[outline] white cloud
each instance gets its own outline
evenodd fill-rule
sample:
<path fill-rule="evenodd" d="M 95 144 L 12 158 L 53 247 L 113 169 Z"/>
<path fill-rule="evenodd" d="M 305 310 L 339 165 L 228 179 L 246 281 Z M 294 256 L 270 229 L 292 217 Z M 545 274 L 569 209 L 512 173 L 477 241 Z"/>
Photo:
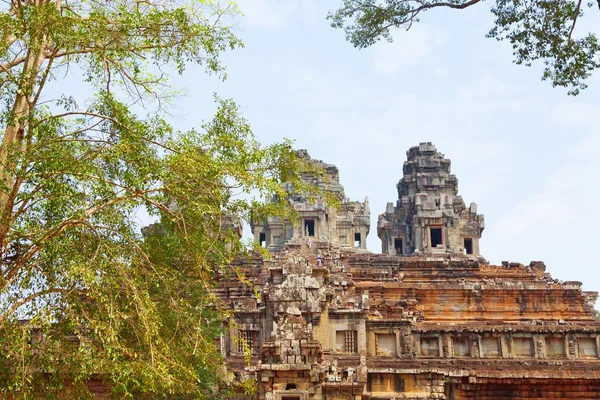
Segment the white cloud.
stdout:
<path fill-rule="evenodd" d="M 434 71 L 435 76 L 440 79 L 446 79 L 449 75 L 449 70 L 447 66 L 441 66 L 437 68 Z"/>
<path fill-rule="evenodd" d="M 553 107 L 551 115 L 552 120 L 563 127 L 573 129 L 580 129 L 583 127 L 588 127 L 597 124 L 598 107 L 589 103 L 573 102 L 574 103 L 562 104 L 558 104 Z"/>
<path fill-rule="evenodd" d="M 394 41 L 390 43 L 384 41 L 380 42 L 373 46 L 372 50 L 372 60 L 374 70 L 382 74 L 392 77 L 396 77 L 399 72 L 407 67 L 414 67 L 426 63 L 434 50 L 444 47 L 448 41 L 448 34 L 444 29 L 431 27 L 423 24 L 418 24 L 407 32 L 402 31 L 394 36 Z M 445 67 L 438 65 L 438 69 Z"/>
<path fill-rule="evenodd" d="M 567 145 L 559 157 L 546 166 L 549 172 L 540 185 L 530 185 L 540 189 L 529 193 L 510 193 L 518 198 L 513 206 L 505 210 L 497 219 L 496 224 L 490 231 L 486 240 L 490 240 L 494 243 L 490 257 L 494 261 L 498 262 L 500 257 L 524 261 L 539 259 L 553 260 L 548 266 L 548 271 L 554 276 L 564 280 L 579 280 L 584 282 L 587 290 L 592 288 L 598 290 L 599 271 L 594 250 L 598 248 L 599 236 L 597 231 L 598 211 L 600 164 L 600 129 L 595 124 L 594 120 L 600 110 L 591 104 L 579 103 L 564 103 L 553 107 L 545 116 L 549 124 L 559 124 L 564 128 Z M 531 151 L 534 155 L 536 149 L 532 147 Z"/>
<path fill-rule="evenodd" d="M 290 22 L 294 18 L 301 14 L 312 19 L 316 12 L 313 0 L 239 0 L 238 3 L 240 9 L 244 15 L 242 19 L 242 25 L 252 28 L 273 31 L 279 31 L 284 29 Z"/>

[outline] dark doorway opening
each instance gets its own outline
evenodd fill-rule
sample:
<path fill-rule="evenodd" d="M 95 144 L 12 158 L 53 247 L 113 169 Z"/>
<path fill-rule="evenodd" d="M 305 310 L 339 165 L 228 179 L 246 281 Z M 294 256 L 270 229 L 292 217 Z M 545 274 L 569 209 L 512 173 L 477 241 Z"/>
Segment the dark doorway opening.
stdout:
<path fill-rule="evenodd" d="M 440 228 L 430 228 L 430 232 L 431 246 L 433 248 L 437 246 L 439 244 L 443 244 L 442 237 L 442 229 Z"/>
<path fill-rule="evenodd" d="M 261 247 L 266 248 L 266 234 L 264 233 L 260 233 L 259 236 L 259 242 Z"/>
<path fill-rule="evenodd" d="M 354 247 L 356 248 L 360 248 L 361 246 L 361 234 L 359 233 L 355 233 L 354 236 Z"/>
<path fill-rule="evenodd" d="M 402 255 L 403 253 L 403 239 L 401 238 L 395 238 L 394 241 L 395 254 L 398 255 Z"/>
<path fill-rule="evenodd" d="M 305 220 L 304 221 L 304 232 L 305 236 L 315 236 L 315 221 L 311 219 L 307 219 Z"/>
<path fill-rule="evenodd" d="M 473 243 L 472 238 L 464 238 L 464 245 L 465 253 L 468 254 L 473 254 Z"/>

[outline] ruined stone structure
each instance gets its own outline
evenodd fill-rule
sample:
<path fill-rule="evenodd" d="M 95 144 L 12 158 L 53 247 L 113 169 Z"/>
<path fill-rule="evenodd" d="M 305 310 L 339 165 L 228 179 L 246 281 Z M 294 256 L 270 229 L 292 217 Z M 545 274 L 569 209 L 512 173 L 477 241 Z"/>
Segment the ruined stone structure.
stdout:
<path fill-rule="evenodd" d="M 268 400 L 401 399 L 481 399 L 600 399 L 600 326 L 593 309 L 597 294 L 582 291 L 580 282 L 560 282 L 551 278 L 542 262 L 489 264 L 480 256 L 478 243 L 484 226 L 474 204 L 467 208 L 457 193 L 457 179 L 449 173 L 450 163 L 429 143 L 410 148 L 398 188 L 399 198 L 396 208 L 389 205 L 379 221 L 378 232 L 383 241 L 383 254 L 374 254 L 339 242 L 343 234 L 368 233 L 364 219 L 369 215 L 366 203 L 357 203 L 336 213 L 325 205 L 294 203 L 304 219 L 313 217 L 318 223 L 309 247 L 301 230 L 294 228 L 276 246 L 272 236 L 288 231 L 272 219 L 252 226 L 258 241 L 262 232 L 268 235 L 267 248 L 275 250 L 267 260 L 255 253 L 239 259 L 237 266 L 253 284 L 253 288 L 243 284 L 235 275 L 219 274 L 217 296 L 234 310 L 236 326 L 218 341 L 235 376 L 256 379 L 259 391 L 251 398 Z M 331 178 L 330 189 L 343 193 L 335 167 L 322 163 Z M 433 246 L 431 229 L 441 229 L 442 240 Z M 472 239 L 470 252 L 464 239 Z M 244 353 L 250 353 L 250 363 L 245 362 Z M 400 250 L 396 239 L 405 239 Z"/>
<path fill-rule="evenodd" d="M 290 196 L 291 204 L 299 215 L 301 221 L 295 225 L 290 221 L 283 221 L 275 217 L 269 217 L 266 221 L 252 222 L 251 227 L 256 242 L 260 243 L 270 251 L 278 251 L 287 243 L 299 244 L 303 242 L 310 244 L 315 240 L 320 240 L 338 244 L 342 247 L 350 247 L 366 249 L 366 240 L 370 227 L 370 213 L 368 199 L 366 197 L 364 202 L 352 201 L 345 197 L 343 186 L 339 182 L 339 172 L 337 167 L 319 160 L 312 160 L 305 150 L 300 150 L 299 155 L 309 161 L 316 167 L 324 171 L 326 176 L 319 176 L 315 174 L 308 174 L 302 178 L 314 186 L 332 193 L 340 203 L 339 209 L 329 206 L 323 198 L 313 203 L 307 201 L 306 196 L 295 194 Z M 287 191 L 292 191 L 292 187 L 286 187 Z"/>
<path fill-rule="evenodd" d="M 382 253 L 392 255 L 412 254 L 416 250 L 435 253 L 463 252 L 470 254 L 479 255 L 479 240 L 485 226 L 483 215 L 477 215 L 477 205 L 473 202 L 467 209 L 461 196 L 458 196 L 458 182 L 455 175 L 450 174 L 450 160 L 446 159 L 431 143 L 422 143 L 418 146 L 412 147 L 407 153 L 408 158 L 403 167 L 404 175 L 397 184 L 398 194 L 398 204 L 388 203 L 385 213 L 379 216 L 378 225 L 378 235 L 382 242 Z"/>

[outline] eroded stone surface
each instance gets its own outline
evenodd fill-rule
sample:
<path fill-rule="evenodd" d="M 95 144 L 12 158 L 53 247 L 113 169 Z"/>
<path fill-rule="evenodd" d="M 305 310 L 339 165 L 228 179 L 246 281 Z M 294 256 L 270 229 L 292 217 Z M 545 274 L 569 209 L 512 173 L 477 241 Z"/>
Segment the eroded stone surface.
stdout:
<path fill-rule="evenodd" d="M 407 159 L 403 167 L 404 175 L 397 184 L 398 198 L 396 205 L 388 203 L 385 212 L 378 217 L 378 235 L 382 242 L 382 253 L 392 255 L 412 254 L 416 250 L 424 252 L 463 252 L 467 254 L 479 255 L 479 240 L 485 225 L 483 215 L 477 213 L 477 205 L 473 203 L 467 208 L 461 196 L 458 195 L 458 181 L 455 175 L 450 174 L 450 160 L 445 158 L 431 143 L 422 143 L 418 146 L 412 147 L 407 151 Z"/>
<path fill-rule="evenodd" d="M 464 255 L 458 239 L 469 235 L 479 241 L 484 221 L 473 205 L 467 209 L 457 195 L 456 178 L 449 175 L 449 162 L 428 143 L 409 150 L 409 164 L 399 185 L 400 202 L 385 213 L 382 237 L 388 239 L 402 231 L 409 237 L 410 225 L 405 217 L 409 215 L 426 229 L 432 218 L 443 218 L 448 244 L 431 250 L 415 241 L 407 239 L 409 246 L 402 255 L 375 254 L 339 244 L 335 235 L 313 237 L 310 245 L 293 235 L 265 260 L 255 253 L 238 259 L 236 266 L 253 284 L 253 289 L 242 283 L 232 271 L 218 275 L 217 297 L 234 311 L 237 327 L 219 341 L 230 366 L 238 375 L 256 379 L 258 386 L 256 398 L 268 400 L 383 399 L 600 399 L 600 328 L 593 307 L 598 294 L 582 291 L 580 282 L 561 282 L 552 278 L 542 262 L 489 264 L 475 251 Z M 251 357 L 250 364 L 245 363 L 240 338 L 247 342 Z M 305 205 L 306 216 L 333 211 Z M 275 228 L 268 222 L 255 228 L 255 233 Z M 328 165 L 328 172 L 337 177 L 337 169 Z M 349 229 L 363 229 L 362 222 Z"/>
<path fill-rule="evenodd" d="M 311 175 L 303 176 L 305 181 L 319 188 L 327 190 L 335 195 L 340 203 L 339 209 L 329 206 L 324 199 L 319 199 L 315 202 L 308 202 L 305 196 L 294 194 L 290 195 L 290 203 L 298 213 L 300 217 L 298 223 L 294 224 L 290 221 L 283 221 L 278 218 L 269 217 L 264 221 L 252 221 L 251 228 L 256 242 L 261 244 L 270 251 L 278 251 L 287 243 L 302 244 L 312 246 L 313 241 L 324 241 L 338 244 L 342 247 L 350 247 L 366 249 L 366 239 L 370 229 L 370 212 L 368 198 L 364 202 L 352 201 L 346 197 L 342 186 L 339 181 L 339 172 L 337 167 L 319 160 L 312 160 L 305 150 L 300 150 L 299 155 L 323 170 L 325 176 Z M 285 186 L 288 191 L 293 188 Z M 270 197 L 267 201 L 274 201 Z"/>

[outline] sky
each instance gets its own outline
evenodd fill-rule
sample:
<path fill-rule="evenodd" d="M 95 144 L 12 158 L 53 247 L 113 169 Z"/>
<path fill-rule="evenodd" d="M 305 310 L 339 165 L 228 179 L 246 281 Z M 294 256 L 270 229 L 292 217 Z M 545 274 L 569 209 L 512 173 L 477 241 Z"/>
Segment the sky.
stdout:
<path fill-rule="evenodd" d="M 584 290 L 600 291 L 600 222 L 600 123 L 600 73 L 588 81 L 590 87 L 577 97 L 568 96 L 566 91 L 541 81 L 541 64 L 528 68 L 513 64 L 510 44 L 484 38 L 494 21 L 486 1 L 466 10 L 437 10 L 427 13 L 409 32 L 397 32 L 393 43 L 382 42 L 361 51 L 346 41 L 343 32 L 330 27 L 325 14 L 340 5 L 341 0 L 241 0 L 236 32 L 246 46 L 223 55 L 229 78 L 224 81 L 206 75 L 199 67 L 174 80 L 175 87 L 186 88 L 188 95 L 179 103 L 173 123 L 180 129 L 198 127 L 214 113 L 213 93 L 237 101 L 259 140 L 267 145 L 290 137 L 298 148 L 307 148 L 312 157 L 337 165 L 347 196 L 354 201 L 369 197 L 372 223 L 367 245 L 371 251 L 381 253 L 381 244 L 376 232 L 377 216 L 385 211 L 386 203 L 397 201 L 396 189 L 408 148 L 430 140 L 452 163 L 452 172 L 458 176 L 459 192 L 467 204 L 475 202 L 487 221 L 481 242 L 481 254 L 494 265 L 504 260 L 528 264 L 531 260 L 545 260 L 547 271 L 560 280 L 584 281 Z M 585 33 L 600 24 L 600 13 L 592 8 L 580 21 L 577 32 Z"/>

